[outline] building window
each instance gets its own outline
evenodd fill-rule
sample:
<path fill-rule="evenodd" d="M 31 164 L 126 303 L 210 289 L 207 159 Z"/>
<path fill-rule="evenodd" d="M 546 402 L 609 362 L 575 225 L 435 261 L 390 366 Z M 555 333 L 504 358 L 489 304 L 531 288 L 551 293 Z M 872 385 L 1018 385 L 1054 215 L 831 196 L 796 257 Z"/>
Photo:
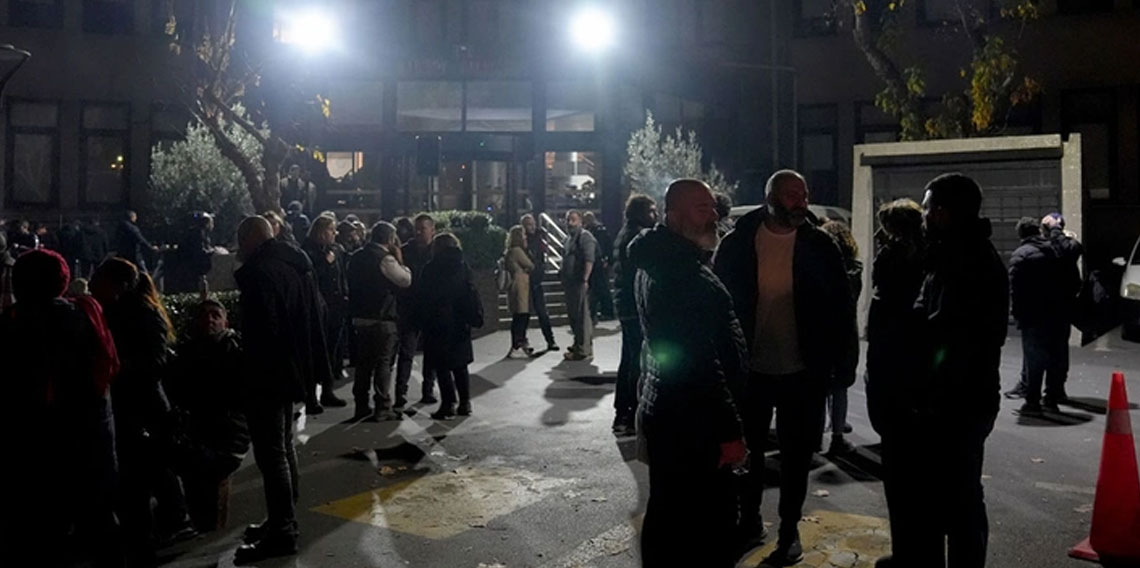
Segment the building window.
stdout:
<path fill-rule="evenodd" d="M 856 140 L 858 144 L 879 143 L 899 142 L 900 129 L 896 121 L 878 108 L 871 102 L 856 103 Z"/>
<path fill-rule="evenodd" d="M 397 128 L 402 131 L 462 131 L 463 84 L 458 82 L 421 81 L 423 82 L 400 82 L 397 86 Z"/>
<path fill-rule="evenodd" d="M 1064 134 L 1077 133 L 1081 134 L 1082 184 L 1090 199 L 1110 199 L 1114 197 L 1113 185 L 1115 180 L 1117 119 L 1116 99 L 1112 90 L 1084 90 L 1062 93 L 1062 129 Z"/>
<path fill-rule="evenodd" d="M 185 139 L 188 126 L 193 120 L 186 110 L 179 106 L 156 103 L 151 109 L 151 144 L 152 148 L 156 146 L 163 151 L 169 150 L 174 143 Z"/>
<path fill-rule="evenodd" d="M 8 0 L 8 25 L 14 27 L 62 28 L 63 19 L 63 0 Z"/>
<path fill-rule="evenodd" d="M 89 33 L 112 34 L 129 34 L 133 32 L 134 14 L 134 7 L 133 2 L 126 0 L 83 0 L 83 31 Z"/>
<path fill-rule="evenodd" d="M 383 94 L 383 83 L 375 81 L 337 81 L 330 84 L 326 97 L 330 100 L 329 125 L 341 128 L 361 127 L 373 129 L 380 128 L 382 124 Z"/>
<path fill-rule="evenodd" d="M 799 169 L 805 176 L 812 195 L 812 202 L 823 204 L 838 205 L 837 126 L 837 105 L 808 105 L 799 107 Z"/>
<path fill-rule="evenodd" d="M 81 206 L 107 207 L 120 205 L 126 202 L 130 167 L 129 152 L 129 104 L 89 104 L 84 106 L 82 116 L 79 202 Z"/>
<path fill-rule="evenodd" d="M 465 130 L 481 132 L 528 132 L 532 130 L 532 100 L 531 83 L 522 81 L 470 81 L 466 86 Z"/>
<path fill-rule="evenodd" d="M 598 98 L 593 81 L 565 81 L 548 83 L 546 93 L 546 130 L 552 132 L 589 132 L 595 130 L 595 114 Z"/>
<path fill-rule="evenodd" d="M 545 152 L 545 170 L 547 210 L 554 218 L 560 218 L 570 209 L 598 211 L 600 207 L 601 155 L 595 152 Z"/>
<path fill-rule="evenodd" d="M 794 32 L 798 36 L 834 35 L 837 29 L 836 22 L 836 10 L 833 0 L 796 0 L 797 15 Z"/>
<path fill-rule="evenodd" d="M 8 207 L 32 206 L 53 207 L 59 204 L 59 104 L 53 102 L 11 101 L 8 106 L 8 118 L 5 179 L 6 189 L 5 202 Z"/>
<path fill-rule="evenodd" d="M 1057 4 L 1058 12 L 1062 14 L 1082 14 L 1111 12 L 1114 8 L 1114 0 L 1057 0 Z"/>

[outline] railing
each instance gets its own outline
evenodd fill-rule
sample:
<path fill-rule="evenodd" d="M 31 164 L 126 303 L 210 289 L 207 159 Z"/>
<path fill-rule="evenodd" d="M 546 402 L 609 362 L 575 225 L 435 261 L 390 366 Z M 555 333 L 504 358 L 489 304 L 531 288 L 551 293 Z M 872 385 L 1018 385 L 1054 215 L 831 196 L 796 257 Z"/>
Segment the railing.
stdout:
<path fill-rule="evenodd" d="M 539 217 L 540 226 L 544 231 L 544 239 L 548 252 L 547 260 L 552 265 L 555 270 L 559 270 L 561 266 L 564 252 L 564 244 L 568 236 L 549 215 L 545 213 L 541 213 Z"/>

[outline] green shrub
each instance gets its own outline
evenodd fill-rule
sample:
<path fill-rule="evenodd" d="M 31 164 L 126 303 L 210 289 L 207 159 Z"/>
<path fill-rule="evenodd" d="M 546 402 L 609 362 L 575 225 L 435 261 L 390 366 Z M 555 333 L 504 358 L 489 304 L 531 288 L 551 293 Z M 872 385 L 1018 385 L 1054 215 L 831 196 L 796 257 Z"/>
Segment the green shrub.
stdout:
<path fill-rule="evenodd" d="M 442 231 L 448 229 L 471 228 L 486 228 L 493 225 L 493 218 L 489 214 L 479 211 L 457 210 L 444 210 L 438 211 L 421 212 L 430 216 L 434 220 L 437 231 Z"/>
<path fill-rule="evenodd" d="M 507 231 L 496 225 L 482 227 L 461 227 L 448 230 L 457 236 L 462 244 L 465 261 L 473 270 L 485 270 L 494 268 L 497 261 L 503 254 Z"/>
<path fill-rule="evenodd" d="M 176 334 L 179 339 L 185 338 L 193 323 L 193 308 L 200 302 L 198 293 L 182 293 L 176 294 L 164 295 L 162 299 L 170 317 Z M 236 329 L 240 329 L 238 305 L 239 293 L 235 291 L 223 291 L 210 294 L 210 298 L 221 302 L 227 311 L 230 326 Z"/>

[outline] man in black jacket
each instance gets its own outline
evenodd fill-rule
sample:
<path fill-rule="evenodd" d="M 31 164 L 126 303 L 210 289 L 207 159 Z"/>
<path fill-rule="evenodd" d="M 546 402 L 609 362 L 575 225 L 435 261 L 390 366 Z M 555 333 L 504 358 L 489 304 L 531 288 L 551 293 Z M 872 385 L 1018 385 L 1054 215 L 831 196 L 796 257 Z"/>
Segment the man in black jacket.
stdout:
<path fill-rule="evenodd" d="M 256 463 L 262 474 L 266 500 L 267 520 L 246 530 L 247 544 L 238 549 L 234 563 L 249 563 L 268 557 L 295 554 L 298 534 L 294 511 L 298 493 L 297 462 L 292 439 L 293 404 L 306 400 L 307 385 L 323 382 L 330 373 L 321 316 L 321 302 L 313 274 L 312 264 L 304 253 L 294 245 L 273 238 L 272 228 L 265 218 L 257 216 L 244 219 L 238 228 L 239 252 L 244 263 L 234 276 L 239 287 L 248 392 L 247 418 Z"/>
<path fill-rule="evenodd" d="M 612 256 L 614 244 L 607 227 L 598 220 L 592 211 L 585 211 L 583 215 L 583 227 L 595 237 L 598 247 L 596 266 L 592 271 L 589 286 L 589 302 L 591 316 L 595 321 L 599 320 L 605 321 L 612 320 L 614 316 L 614 300 L 610 285 L 610 269 L 612 265 Z"/>
<path fill-rule="evenodd" d="M 625 208 L 625 223 L 618 235 L 618 240 L 613 252 L 615 273 L 616 306 L 621 325 L 622 339 L 622 350 L 615 393 L 615 416 L 612 428 L 616 435 L 632 435 L 635 431 L 635 417 L 637 406 L 637 390 L 641 367 L 640 360 L 643 338 L 637 311 L 634 291 L 636 270 L 629 262 L 628 249 L 631 242 L 646 230 L 654 226 L 657 221 L 656 203 L 648 195 L 630 195 Z"/>
<path fill-rule="evenodd" d="M 545 241 L 546 231 L 538 226 L 533 215 L 527 213 L 521 217 L 520 222 L 527 235 L 527 245 L 529 254 L 535 266 L 529 277 L 530 290 L 529 294 L 532 307 L 531 312 L 536 315 L 542 332 L 547 344 L 547 351 L 558 351 L 559 347 L 556 342 L 553 334 L 551 322 L 546 305 L 543 284 L 545 278 L 547 245 Z"/>
<path fill-rule="evenodd" d="M 746 346 L 727 291 L 703 260 L 717 244 L 715 201 L 708 186 L 697 180 L 673 181 L 666 193 L 666 222 L 633 241 L 629 248 L 629 260 L 636 269 L 636 301 L 641 324 L 645 331 L 646 367 L 638 415 L 638 431 L 650 467 L 650 492 L 642 535 L 642 558 L 644 567 L 685 566 L 732 567 L 740 557 L 733 538 L 737 511 L 732 469 L 744 467 L 748 455 L 734 398 L 745 375 Z"/>
<path fill-rule="evenodd" d="M 347 270 L 349 287 L 349 311 L 355 331 L 357 346 L 353 392 L 358 420 L 371 414 L 374 421 L 400 420 L 403 416 L 393 409 L 392 389 L 393 385 L 393 367 L 397 353 L 398 333 L 397 295 L 399 290 L 408 288 L 412 282 L 412 273 L 403 263 L 401 250 L 396 239 L 396 229 L 392 224 L 381 221 L 372 227 L 370 241 L 350 257 Z M 369 407 L 369 395 L 372 390 L 375 403 L 374 413 Z"/>
<path fill-rule="evenodd" d="M 146 255 L 153 251 L 157 251 L 158 247 L 150 243 L 143 235 L 137 224 L 138 217 L 136 211 L 127 211 L 125 217 L 120 224 L 116 238 L 116 255 L 133 263 L 141 272 L 149 272 L 146 265 Z"/>
<path fill-rule="evenodd" d="M 400 248 L 405 265 L 411 270 L 412 285 L 398 292 L 399 330 L 399 351 L 397 361 L 394 408 L 401 409 L 407 404 L 407 393 L 415 355 L 420 343 L 421 329 L 415 317 L 417 300 L 422 291 L 423 284 L 420 280 L 424 268 L 431 259 L 431 244 L 435 234 L 435 225 L 431 215 L 420 214 L 413 220 L 414 236 Z M 433 404 L 438 401 L 433 395 L 435 379 L 434 370 L 424 365 L 421 395 L 423 404 Z"/>
<path fill-rule="evenodd" d="M 978 217 L 983 194 L 975 181 L 961 174 L 943 174 L 927 184 L 924 221 L 930 247 L 925 281 L 915 307 L 922 321 L 923 363 L 918 380 L 923 386 L 916 410 L 928 443 L 915 450 L 927 454 L 925 458 L 916 455 L 912 458 L 931 465 L 934 507 L 937 513 L 929 520 L 947 540 L 935 539 L 927 552 L 934 560 L 923 560 L 921 566 L 942 566 L 947 554 L 954 566 L 967 568 L 984 567 L 988 537 L 988 523 L 981 480 L 985 441 L 991 431 L 999 408 L 1001 351 L 1007 332 L 1009 305 L 1008 277 L 999 256 L 990 241 L 991 227 L 988 220 Z M 927 447 L 937 451 L 922 452 Z"/>
<path fill-rule="evenodd" d="M 831 376 L 846 376 L 855 370 L 840 368 L 856 359 L 849 354 L 857 347 L 855 312 L 839 247 L 831 237 L 816 227 L 808 208 L 808 189 L 802 176 L 790 169 L 773 173 L 766 186 L 767 205 L 741 218 L 722 243 L 715 257 L 715 271 L 732 295 L 750 350 L 751 369 L 743 413 L 752 453 L 762 456 L 774 409 L 776 411 L 781 460 L 779 545 L 767 562 L 779 566 L 795 564 L 803 557 L 797 526 L 806 496 L 811 457 L 820 442 L 826 390 Z M 742 544 L 751 549 L 766 537 L 759 511 L 763 487 L 763 467 L 752 467 L 750 482 L 742 498 Z"/>

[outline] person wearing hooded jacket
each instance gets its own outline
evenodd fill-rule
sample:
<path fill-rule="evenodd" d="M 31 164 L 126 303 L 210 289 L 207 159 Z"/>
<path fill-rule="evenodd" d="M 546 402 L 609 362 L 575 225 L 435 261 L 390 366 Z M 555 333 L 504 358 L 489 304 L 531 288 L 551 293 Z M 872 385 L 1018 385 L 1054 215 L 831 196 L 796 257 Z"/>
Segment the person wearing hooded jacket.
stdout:
<path fill-rule="evenodd" d="M 829 235 L 820 230 L 808 207 L 808 188 L 802 175 L 790 169 L 775 172 L 766 183 L 766 205 L 738 220 L 734 230 L 725 237 L 715 255 L 715 271 L 731 294 L 750 349 L 750 371 L 743 413 L 747 436 L 754 452 L 761 455 L 775 409 L 781 459 L 779 512 L 781 521 L 778 546 L 767 561 L 775 565 L 793 565 L 803 557 L 798 528 L 807 491 L 811 457 L 820 442 L 826 393 L 832 377 L 853 377 L 854 351 L 858 349 L 854 304 L 839 247 Z M 749 549 L 767 538 L 759 513 L 763 487 L 763 468 L 753 468 L 742 498 L 741 530 L 742 546 Z"/>
<path fill-rule="evenodd" d="M 697 180 L 675 180 L 666 192 L 666 221 L 636 239 L 629 246 L 627 262 L 636 270 L 636 301 L 640 324 L 645 333 L 644 354 L 645 367 L 637 415 L 640 454 L 649 463 L 650 491 L 642 534 L 642 560 L 645 567 L 688 566 L 732 567 L 740 557 L 734 541 L 736 502 L 733 468 L 744 468 L 747 458 L 743 427 L 736 405 L 745 375 L 746 349 L 729 293 L 703 260 L 717 244 L 715 201 L 707 185 Z"/>
<path fill-rule="evenodd" d="M 296 554 L 298 531 L 295 515 L 295 507 L 299 492 L 296 455 L 293 445 L 293 403 L 306 401 L 309 384 L 324 382 L 330 373 L 321 314 L 321 302 L 311 263 L 302 250 L 287 242 L 273 238 L 273 228 L 264 217 L 255 216 L 244 219 L 238 228 L 239 254 L 244 263 L 235 273 L 240 295 L 247 398 L 246 415 L 256 463 L 262 474 L 266 501 L 267 517 L 263 523 L 246 528 L 246 544 L 238 548 L 235 563 L 248 563 L 269 557 Z"/>

